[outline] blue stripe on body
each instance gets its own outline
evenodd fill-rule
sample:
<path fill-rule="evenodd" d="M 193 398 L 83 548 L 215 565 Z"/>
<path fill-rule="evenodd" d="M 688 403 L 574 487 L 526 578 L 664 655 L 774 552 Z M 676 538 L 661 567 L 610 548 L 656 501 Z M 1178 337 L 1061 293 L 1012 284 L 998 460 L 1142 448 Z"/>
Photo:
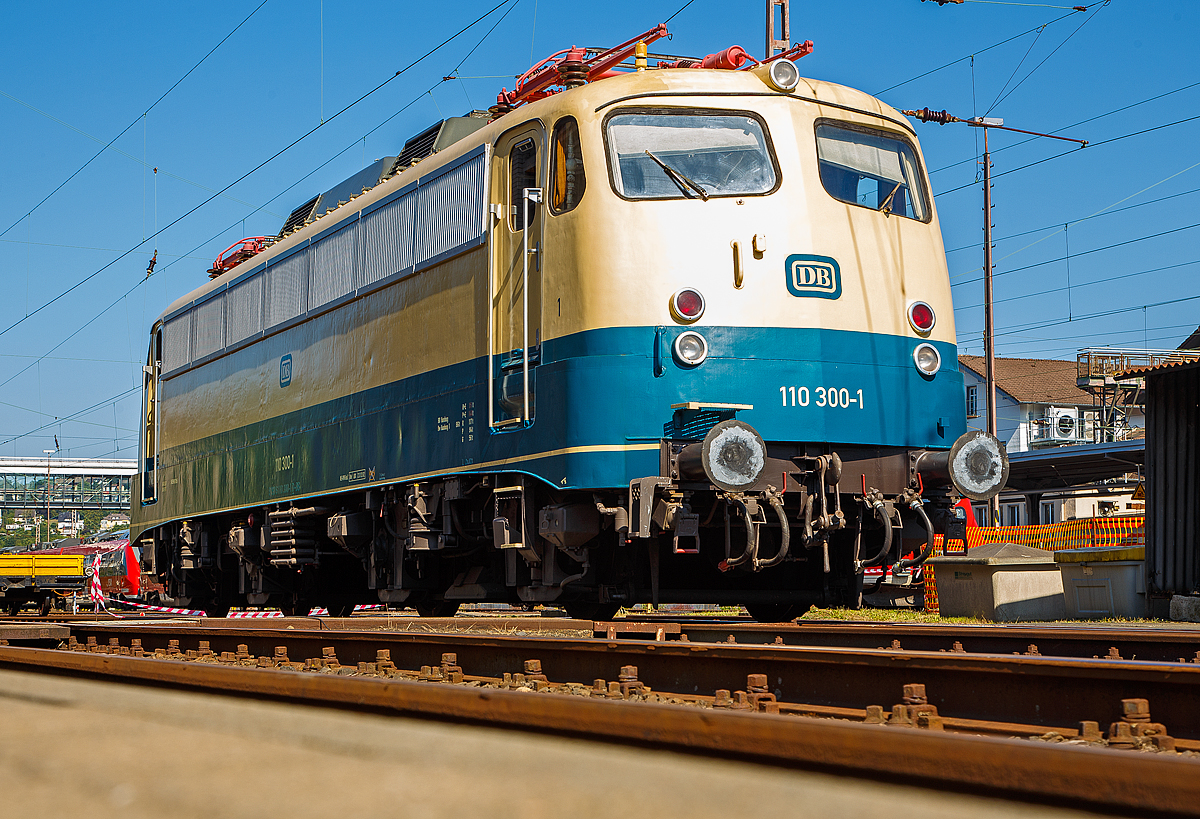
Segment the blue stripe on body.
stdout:
<path fill-rule="evenodd" d="M 672 417 L 671 405 L 688 401 L 753 404 L 737 415 L 769 441 L 825 442 L 847 445 L 947 448 L 965 429 L 963 388 L 954 345 L 935 342 L 944 367 L 932 380 L 918 373 L 911 357 L 918 339 L 854 332 L 808 329 L 715 327 L 666 328 L 661 343 L 665 372 L 654 377 L 655 327 L 632 327 L 589 331 L 544 342 L 541 363 L 534 367 L 535 421 L 528 429 L 488 432 L 486 358 L 461 363 L 162 452 L 162 482 L 178 476 L 181 509 L 160 510 L 170 516 L 259 504 L 276 498 L 346 490 L 358 483 L 382 482 L 430 472 L 471 471 L 483 463 L 576 447 L 655 443 Z M 563 488 L 623 487 L 633 478 L 658 473 L 657 450 L 557 454 L 516 462 L 508 469 L 532 474 Z M 671 359 L 671 342 L 688 328 L 701 332 L 710 343 L 709 359 L 697 368 L 685 368 Z M 843 389 L 856 400 L 861 388 L 865 406 L 820 408 L 817 387 Z M 275 476 L 273 463 L 280 454 L 293 454 L 297 463 L 287 474 Z M 808 389 L 808 406 L 791 406 L 791 387 Z M 473 440 L 461 422 L 474 418 Z"/>

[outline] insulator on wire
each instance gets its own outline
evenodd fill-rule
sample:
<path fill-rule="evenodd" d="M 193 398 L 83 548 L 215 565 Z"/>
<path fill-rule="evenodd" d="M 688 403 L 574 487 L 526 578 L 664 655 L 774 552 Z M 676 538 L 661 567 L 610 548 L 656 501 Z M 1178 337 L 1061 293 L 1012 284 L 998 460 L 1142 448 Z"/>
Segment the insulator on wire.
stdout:
<path fill-rule="evenodd" d="M 951 115 L 945 110 L 939 111 L 934 111 L 928 108 L 923 108 L 919 110 L 904 110 L 903 113 L 918 119 L 923 122 L 933 122 L 944 125 L 950 122 L 958 121 L 958 118 Z"/>

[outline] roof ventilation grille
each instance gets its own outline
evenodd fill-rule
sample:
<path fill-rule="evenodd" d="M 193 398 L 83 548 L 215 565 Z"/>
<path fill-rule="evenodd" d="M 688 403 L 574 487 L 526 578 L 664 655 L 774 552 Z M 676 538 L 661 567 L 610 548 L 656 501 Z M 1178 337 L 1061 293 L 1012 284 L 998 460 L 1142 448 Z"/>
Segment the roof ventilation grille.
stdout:
<path fill-rule="evenodd" d="M 304 225 L 312 214 L 321 195 L 317 195 L 292 211 L 279 233 L 277 237 L 281 238 L 287 235 L 291 231 L 296 228 Z"/>

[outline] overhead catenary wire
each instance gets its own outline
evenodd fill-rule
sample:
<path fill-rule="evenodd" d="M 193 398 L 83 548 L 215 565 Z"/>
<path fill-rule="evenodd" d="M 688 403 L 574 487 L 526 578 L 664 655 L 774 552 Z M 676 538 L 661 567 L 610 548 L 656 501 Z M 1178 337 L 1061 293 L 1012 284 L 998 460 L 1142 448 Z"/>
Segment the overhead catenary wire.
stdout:
<path fill-rule="evenodd" d="M 1012 89 L 1000 96 L 996 100 L 988 110 L 988 114 L 999 104 L 1010 96 L 1043 65 L 1069 41 L 1085 26 L 1098 15 L 1100 10 L 1107 6 L 1110 0 L 1104 0 L 1100 5 L 1100 9 L 1094 14 L 1088 15 L 1078 27 L 1073 31 L 1035 67 L 1028 72 Z"/>
<path fill-rule="evenodd" d="M 1070 221 L 1065 225 L 1074 226 L 1090 220 L 1140 208 L 1189 195 L 1200 193 L 1200 187 L 1125 207 L 1112 210 L 1104 209 L 1091 215 Z M 1002 237 L 994 238 L 992 242 L 996 243 L 1022 237 L 1047 230 L 1053 230 L 1057 232 L 1060 228 L 1058 223 L 1034 228 Z M 978 250 L 982 245 L 981 241 L 967 245 L 964 245 L 943 251 L 947 254 L 969 250 Z M 1134 194 L 1130 197 L 1126 197 L 1124 201 L 1139 194 Z"/>
<path fill-rule="evenodd" d="M 0 383 L 1 388 L 31 368 L 40 365 L 41 360 L 46 360 L 51 358 L 50 354 L 68 342 L 88 326 L 96 321 L 146 282 L 147 278 L 141 278 L 127 291 L 110 305 L 102 310 L 56 345 L 48 353 L 37 357 L 33 363 L 11 376 L 6 380 Z M 436 84 L 426 91 L 414 97 L 411 101 L 394 112 L 390 116 L 370 130 L 362 137 L 358 137 L 348 146 L 311 171 L 299 180 L 290 184 L 287 189 L 272 197 L 268 202 L 274 201 L 315 173 L 358 144 L 360 140 L 373 133 L 409 108 L 421 99 L 436 86 Z M 520 0 L 505 0 L 500 5 L 511 3 L 510 7 L 480 39 L 470 51 L 459 62 L 455 70 L 462 66 L 471 55 L 481 46 L 483 42 L 498 26 L 513 8 L 519 4 Z M 160 270 L 161 273 L 181 259 L 188 258 L 194 258 L 190 254 L 229 229 L 225 228 L 217 234 L 198 245 L 186 254 L 177 256 Z M 265 206 L 261 206 L 252 211 L 256 213 L 264 210 Z M 18 409 L 27 409 L 16 405 L 8 405 Z M 489 11 L 494 11 L 498 6 Z"/>
<path fill-rule="evenodd" d="M 0 405 L 14 409 L 53 419 L 52 423 L 59 423 L 62 419 L 52 413 L 42 411 L 9 402 L 0 401 Z M 100 427 L 104 429 L 113 429 L 113 426 L 108 424 L 88 421 L 76 420 L 71 422 L 92 426 Z M 118 430 L 130 431 L 123 427 L 114 427 Z"/>
<path fill-rule="evenodd" d="M 1068 223 L 1068 225 L 1078 224 L 1084 221 L 1101 216 L 1130 209 L 1137 206 L 1132 206 L 1124 209 L 1112 210 L 1117 206 L 1179 176 L 1200 166 L 1199 161 L 1158 181 L 1120 199 L 1086 217 Z M 1057 228 L 1054 233 L 1047 235 L 994 261 L 993 265 L 1017 255 L 1047 240 L 1058 233 Z M 952 286 L 957 286 L 964 282 L 953 282 L 954 276 L 964 276 L 976 272 L 982 271 L 982 267 L 978 267 L 952 276 Z M 1164 201 L 1184 193 L 1168 197 L 1141 204 L 1146 205 L 1159 201 Z M 1043 228 L 1034 231 L 1045 229 L 1050 228 Z"/>
<path fill-rule="evenodd" d="M 1002 96 L 1039 40 L 1041 35 L 1045 30 L 1044 26 L 1037 30 L 1037 33 L 1026 52 L 1014 68 L 1008 79 L 997 94 L 991 105 L 986 110 L 984 116 L 987 116 L 1001 100 Z M 974 60 L 974 55 L 972 55 L 972 64 Z"/>
<path fill-rule="evenodd" d="M 1200 300 L 1200 294 L 1196 294 L 1142 305 L 1135 305 L 1087 314 L 1075 317 L 1074 322 L 1088 321 L 1134 311 L 1190 302 Z M 995 333 L 996 337 L 1007 336 L 1033 330 L 1062 325 L 1068 323 L 1061 319 L 1052 320 L 1012 326 L 1004 332 Z M 967 339 L 972 339 L 977 335 L 982 336 L 982 334 L 969 334 Z"/>
<path fill-rule="evenodd" d="M 1123 241 L 1084 251 L 1080 251 L 1073 254 L 1075 258 L 1165 236 L 1200 227 L 1200 223 L 1193 224 L 1179 227 L 1160 232 Z M 993 273 L 994 278 L 1043 266 L 1049 264 L 1066 261 L 1066 256 L 1054 258 L 1023 266 Z M 962 280 L 952 283 L 952 288 L 982 281 L 982 277 Z"/>
<path fill-rule="evenodd" d="M 1104 140 L 1089 143 L 1086 150 L 1090 153 L 1096 148 L 1130 138 L 1199 120 L 1200 114 L 1182 119 Z M 991 174 L 993 180 L 1070 155 L 1078 154 L 1083 149 L 1073 149 L 998 173 Z M 972 187 L 978 183 L 972 182 L 950 189 L 935 193 L 935 197 L 943 196 Z"/>
<path fill-rule="evenodd" d="M 1032 339 L 1024 341 L 1010 341 L 1009 344 L 1016 346 L 1041 344 L 1046 342 L 1065 341 L 1081 338 L 1103 337 L 1106 341 L 1111 342 L 1120 337 L 1142 335 L 1143 339 L 1143 349 L 1150 349 L 1149 342 L 1176 341 L 1180 336 L 1182 330 L 1185 335 L 1195 330 L 1196 322 L 1191 322 L 1186 324 L 1155 326 L 1155 332 L 1173 331 L 1168 335 L 1149 336 L 1147 326 L 1125 330 L 1105 330 L 1079 335 Z M 1064 354 L 1077 353 L 1080 349 L 1076 344 L 1068 347 L 1059 346 L 1051 347 L 1043 347 L 1022 351 L 1022 355 L 1006 356 L 1013 357 L 1031 356 L 1038 354 L 1045 356 L 1056 354 Z M 1110 343 L 1103 346 L 1115 346 Z"/>
<path fill-rule="evenodd" d="M 1047 132 L 1051 135 L 1102 119 L 1163 98 L 1200 86 L 1200 80 L 1181 87 L 1121 107 Z M 928 171 L 929 176 L 955 167 L 976 161 L 977 157 L 971 157 Z M 1019 147 L 1035 140 L 1038 137 L 1031 137 L 1011 144 L 997 148 L 990 152 L 994 155 L 1013 148 Z"/>
<path fill-rule="evenodd" d="M 1047 22 L 981 49 L 977 49 L 971 53 L 882 90 L 874 93 L 873 96 L 879 97 L 884 94 L 955 65 L 971 58 L 995 49 L 1068 18 L 1078 12 L 1072 11 Z"/>
<path fill-rule="evenodd" d="M 0 89 L 0 95 L 5 97 L 71 130 L 92 141 L 105 146 L 110 152 L 118 154 L 142 165 L 144 171 L 154 167 L 146 160 L 146 139 L 145 114 L 142 118 L 144 126 L 144 154 L 141 159 L 109 143 L 105 143 L 102 139 L 91 134 L 39 108 Z M 215 190 L 188 178 L 160 169 L 160 173 L 188 185 L 210 192 Z M 245 206 L 251 206 L 249 203 L 227 194 L 221 194 L 224 198 Z M 145 239 L 146 204 L 144 195 L 143 212 L 143 242 Z M 284 218 L 282 214 L 272 214 L 277 217 Z"/>
<path fill-rule="evenodd" d="M 965 3 L 995 5 L 1025 7 L 1046 8 L 1059 10 L 1082 11 L 1088 10 L 1089 6 L 1068 6 L 1036 3 L 1013 2 L 1010 0 L 960 0 Z M 1097 5 L 1096 2 L 1091 5 Z"/>
<path fill-rule="evenodd" d="M 671 21 L 696 1 L 694 0 L 688 0 L 684 5 L 677 9 L 674 13 L 664 20 L 664 24 L 671 22 Z"/>
<path fill-rule="evenodd" d="M 249 21 L 270 0 L 263 0 L 220 41 L 148 107 L 101 149 L 15 222 L 0 232 L 0 237 L 4 236 L 14 227 L 33 213 L 77 176 L 150 112 L 196 70 L 218 49 Z"/>
<path fill-rule="evenodd" d="M 1154 273 L 1172 270 L 1200 263 L 1200 259 L 1193 260 L 1130 273 L 1126 273 L 1073 285 L 1076 290 L 1098 285 Z M 1066 287 L 1056 287 L 1034 292 L 1023 293 L 1019 295 L 995 300 L 994 304 L 1010 302 L 1043 296 L 1064 291 Z M 953 308 L 955 312 L 983 307 L 983 303 L 956 306 Z"/>
<path fill-rule="evenodd" d="M 486 12 L 403 67 L 394 74 L 341 109 L 328 119 L 304 133 L 293 141 L 168 224 L 149 238 L 156 238 L 161 233 L 171 228 L 262 168 L 337 118 L 380 90 L 443 47 L 513 0 L 502 0 Z M 12 323 L 0 330 L 2 336 L 67 295 L 140 248 L 144 242 L 140 242 L 116 258 Z"/>
<path fill-rule="evenodd" d="M 107 405 L 112 402 L 121 400 L 131 395 L 141 389 L 140 387 L 133 387 L 69 415 L 47 423 L 36 429 L 0 440 L 0 445 L 11 443 L 22 438 L 31 436 L 66 422 L 73 422 L 84 423 L 76 420 L 81 416 Z"/>

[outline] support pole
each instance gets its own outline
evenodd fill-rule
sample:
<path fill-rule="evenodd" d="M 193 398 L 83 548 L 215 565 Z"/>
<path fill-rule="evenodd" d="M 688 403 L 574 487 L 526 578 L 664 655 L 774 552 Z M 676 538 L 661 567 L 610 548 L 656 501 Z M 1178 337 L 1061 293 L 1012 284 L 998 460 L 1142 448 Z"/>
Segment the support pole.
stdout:
<path fill-rule="evenodd" d="M 982 128 L 984 136 L 983 171 L 984 199 L 984 277 L 985 331 L 984 335 L 987 393 L 987 433 L 997 436 L 993 305 L 993 281 L 991 195 L 991 164 L 988 136 L 989 128 L 1077 143 L 1082 147 L 1087 147 L 1088 141 L 1008 127 L 1001 118 L 979 117 L 964 119 L 951 115 L 945 110 L 937 111 L 927 108 L 918 110 L 905 110 L 901 112 L 924 122 L 932 122 L 944 125 L 952 122 L 965 124 L 971 127 Z M 993 525 L 997 525 L 999 516 L 999 495 L 988 502 Z"/>
<path fill-rule="evenodd" d="M 991 193 L 991 164 L 988 140 L 988 128 L 984 127 L 983 180 L 984 240 L 984 267 L 985 347 L 987 393 L 987 433 L 997 436 L 995 364 L 993 311 L 993 283 Z M 997 525 L 999 518 L 999 494 L 989 501 L 992 525 Z"/>

